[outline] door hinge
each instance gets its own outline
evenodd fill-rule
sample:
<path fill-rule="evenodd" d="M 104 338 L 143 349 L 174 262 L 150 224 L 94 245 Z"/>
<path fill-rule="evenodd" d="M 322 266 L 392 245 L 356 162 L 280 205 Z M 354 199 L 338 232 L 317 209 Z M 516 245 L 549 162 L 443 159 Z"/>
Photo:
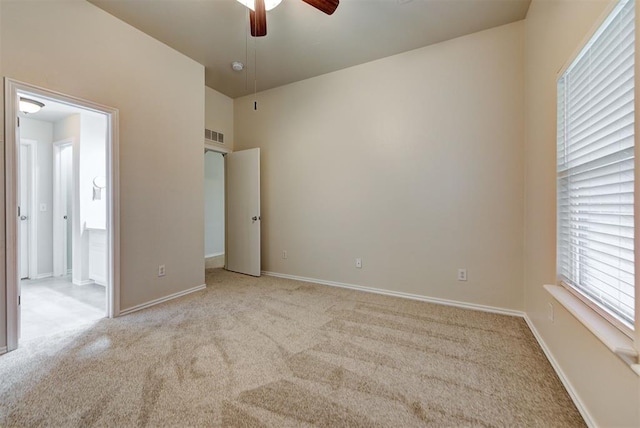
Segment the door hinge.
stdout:
<path fill-rule="evenodd" d="M 20 117 L 17 117 L 17 127 L 20 127 Z"/>
<path fill-rule="evenodd" d="M 22 305 L 21 304 L 21 297 L 19 294 L 18 299 L 18 306 Z"/>
<path fill-rule="evenodd" d="M 21 215 L 21 208 L 22 207 L 18 206 L 18 214 L 17 214 L 19 218 Z"/>

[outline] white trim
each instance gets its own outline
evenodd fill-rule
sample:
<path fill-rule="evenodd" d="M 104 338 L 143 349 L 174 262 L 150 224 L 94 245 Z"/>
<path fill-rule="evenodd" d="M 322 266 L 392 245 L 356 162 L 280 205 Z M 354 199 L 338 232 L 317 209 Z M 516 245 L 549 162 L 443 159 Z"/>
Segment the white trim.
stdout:
<path fill-rule="evenodd" d="M 5 345 L 4 347 L 0 347 L 0 355 L 2 355 L 6 353 L 7 353 L 7 348 Z"/>
<path fill-rule="evenodd" d="M 77 281 L 73 281 L 71 282 L 75 285 L 82 286 L 92 284 L 96 281 L 90 279 L 88 280 Z"/>
<path fill-rule="evenodd" d="M 634 244 L 640 242 L 640 229 L 638 226 L 638 218 L 640 218 L 640 201 L 637 195 L 640 194 L 640 156 L 637 155 L 637 140 L 636 138 L 634 161 Z M 636 60 L 634 71 L 634 136 L 640 135 L 640 121 L 638 117 L 638 111 L 640 111 L 640 86 L 639 82 L 640 70 L 640 61 Z M 640 278 L 634 274 L 635 305 L 634 336 L 634 344 L 636 349 L 640 350 Z M 640 9 L 636 4 L 635 13 L 635 40 L 640 40 L 640 28 L 637 24 L 640 20 Z M 640 251 L 634 250 L 634 266 L 640 265 Z M 638 43 L 634 42 L 635 53 L 635 58 L 638 58 L 640 54 L 640 47 Z M 631 367 L 640 376 L 640 365 L 635 365 Z"/>
<path fill-rule="evenodd" d="M 612 313 L 609 312 L 589 295 L 583 292 L 578 288 L 559 278 L 558 284 L 550 285 L 544 285 L 543 288 L 552 287 L 559 287 L 568 292 L 574 297 L 580 300 L 581 304 L 580 306 L 589 308 L 593 312 L 597 313 L 599 317 L 600 317 L 613 326 L 629 338 L 633 338 L 633 327 L 619 319 Z M 554 291 L 548 290 L 551 294 L 555 296 Z M 570 299 L 567 299 L 567 302 L 574 302 Z M 592 319 L 590 315 L 588 319 Z M 574 303 L 567 303 L 572 305 Z M 580 319 L 584 322 L 586 320 Z"/>
<path fill-rule="evenodd" d="M 7 351 L 16 349 L 18 345 L 19 327 L 19 318 L 20 314 L 18 302 L 20 276 L 18 271 L 17 236 L 18 227 L 17 220 L 18 176 L 17 178 L 16 152 L 20 134 L 17 124 L 17 94 L 9 79 L 5 78 L 5 193 L 5 227 L 6 279 L 5 283 L 6 295 L 6 323 L 7 327 L 6 334 Z"/>
<path fill-rule="evenodd" d="M 226 147 L 223 147 L 208 143 L 205 139 L 204 148 L 221 154 L 224 155 L 232 152 L 232 150 Z"/>
<path fill-rule="evenodd" d="M 319 284 L 362 291 L 372 293 L 432 303 L 480 311 L 500 314 L 520 317 L 524 317 L 524 312 L 515 310 L 490 306 L 437 298 L 430 297 L 408 293 L 394 291 L 357 285 L 304 277 L 297 276 L 266 271 L 262 271 L 263 275 Z"/>
<path fill-rule="evenodd" d="M 107 255 L 108 259 L 107 264 L 107 293 L 112 294 L 107 304 L 107 314 L 111 319 L 120 315 L 120 191 L 119 168 L 119 110 L 114 108 L 110 108 L 110 113 L 107 117 L 108 122 L 107 131 L 107 141 L 112 141 L 107 146 L 106 152 L 107 194 Z"/>
<path fill-rule="evenodd" d="M 6 236 L 5 240 L 6 264 L 6 282 L 7 347 L 9 351 L 18 348 L 18 327 L 19 317 L 18 294 L 19 282 L 17 268 L 17 221 L 11 221 L 17 219 L 17 201 L 16 186 L 17 178 L 16 151 L 19 140 L 19 132 L 16 121 L 18 110 L 18 96 L 19 92 L 32 94 L 47 99 L 104 114 L 107 119 L 107 148 L 106 152 L 107 198 L 108 261 L 107 314 L 110 319 L 119 315 L 120 297 L 120 238 L 119 175 L 119 113 L 118 109 L 71 96 L 5 77 L 4 82 L 5 104 L 5 184 Z"/>
<path fill-rule="evenodd" d="M 219 252 L 206 255 L 205 254 L 205 258 L 211 258 L 225 255 L 224 250 L 223 252 Z"/>
<path fill-rule="evenodd" d="M 569 312 L 606 346 L 609 350 L 621 358 L 625 363 L 631 367 L 635 364 L 638 364 L 638 352 L 633 345 L 634 341 L 596 312 L 575 295 L 561 286 L 557 285 L 543 285 L 544 289 L 548 292 Z"/>
<path fill-rule="evenodd" d="M 557 72 L 556 80 L 560 78 L 578 57 L 583 51 L 592 38 L 594 37 L 600 28 L 608 19 L 614 10 L 621 3 L 620 0 L 609 0 L 609 3 L 605 9 L 592 26 L 571 54 L 568 59 Z"/>
<path fill-rule="evenodd" d="M 127 315 L 159 304 L 199 291 L 206 289 L 206 283 L 198 286 L 185 290 L 163 297 L 141 304 L 132 307 L 121 311 L 119 316 Z"/>
<path fill-rule="evenodd" d="M 593 428 L 597 426 L 594 421 L 594 420 L 571 383 L 556 360 L 532 322 L 526 313 L 524 315 L 524 319 L 553 368 L 573 401 L 588 427 Z"/>
<path fill-rule="evenodd" d="M 43 279 L 51 277 L 53 277 L 53 272 L 48 273 L 39 274 L 34 278 L 37 279 Z"/>

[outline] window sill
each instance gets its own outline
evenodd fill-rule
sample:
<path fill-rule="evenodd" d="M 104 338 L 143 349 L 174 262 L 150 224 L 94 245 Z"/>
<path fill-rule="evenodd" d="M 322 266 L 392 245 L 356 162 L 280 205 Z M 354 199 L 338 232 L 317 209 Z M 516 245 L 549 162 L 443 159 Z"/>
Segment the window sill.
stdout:
<path fill-rule="evenodd" d="M 545 289 L 566 309 L 577 319 L 609 349 L 619 357 L 640 377 L 640 365 L 638 360 L 639 356 L 638 352 L 634 347 L 633 340 L 627 336 L 595 312 L 567 290 L 563 287 L 559 285 L 544 285 Z"/>

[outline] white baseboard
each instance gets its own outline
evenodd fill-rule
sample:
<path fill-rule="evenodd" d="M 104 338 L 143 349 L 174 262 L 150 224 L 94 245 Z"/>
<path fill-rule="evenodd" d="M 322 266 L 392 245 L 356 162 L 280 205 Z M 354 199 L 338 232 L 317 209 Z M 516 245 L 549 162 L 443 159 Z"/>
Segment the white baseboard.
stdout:
<path fill-rule="evenodd" d="M 92 280 L 84 280 L 82 281 L 73 281 L 71 282 L 75 285 L 82 286 L 92 284 L 95 282 Z"/>
<path fill-rule="evenodd" d="M 206 288 L 206 283 L 198 286 L 185 290 L 163 297 L 141 304 L 135 306 L 124 310 L 120 312 L 119 316 L 127 315 L 134 312 L 151 307 L 164 302 L 195 292 L 202 290 Z"/>
<path fill-rule="evenodd" d="M 362 286 L 312 278 L 303 277 L 266 271 L 262 271 L 263 275 L 314 283 L 324 285 L 356 290 L 395 297 L 421 301 L 468 309 L 520 317 L 525 317 L 524 312 L 515 310 L 490 306 L 437 298 L 414 294 Z"/>
<path fill-rule="evenodd" d="M 222 268 L 225 266 L 225 254 L 223 253 L 218 254 L 220 255 L 205 258 L 205 269 Z"/>
<path fill-rule="evenodd" d="M 6 353 L 7 353 L 7 348 L 5 345 L 4 347 L 0 347 L 0 355 L 2 355 Z"/>
<path fill-rule="evenodd" d="M 550 350 L 535 327 L 535 326 L 526 313 L 525 313 L 524 318 L 528 326 L 557 374 L 588 427 L 593 428 L 597 426 L 592 417 L 581 400 L 574 387 L 564 373 L 561 367 L 554 357 Z"/>
<path fill-rule="evenodd" d="M 225 255 L 225 252 L 217 252 L 219 253 L 214 253 L 205 255 L 205 258 L 211 258 Z"/>
<path fill-rule="evenodd" d="M 48 273 L 40 274 L 36 275 L 34 279 L 42 279 L 46 278 L 53 277 L 53 272 Z"/>

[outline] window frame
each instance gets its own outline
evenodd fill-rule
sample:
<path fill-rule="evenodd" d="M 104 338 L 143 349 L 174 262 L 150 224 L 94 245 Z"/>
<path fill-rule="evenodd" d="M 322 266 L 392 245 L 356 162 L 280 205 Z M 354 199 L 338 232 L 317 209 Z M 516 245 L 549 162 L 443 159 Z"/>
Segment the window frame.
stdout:
<path fill-rule="evenodd" d="M 640 282 L 638 275 L 634 274 L 634 320 L 632 329 L 580 290 L 564 281 L 560 277 L 557 263 L 558 259 L 558 240 L 560 225 L 557 217 L 560 206 L 556 205 L 556 271 L 557 284 L 577 299 L 598 317 L 613 326 L 633 343 L 635 350 L 640 349 Z M 637 139 L 640 134 L 640 126 L 638 115 L 640 104 L 640 89 L 638 84 L 640 68 L 638 40 L 639 30 L 637 23 L 640 16 L 640 9 L 635 4 L 635 26 L 634 31 L 636 43 L 634 43 L 634 55 L 636 59 L 634 63 L 634 266 L 638 266 L 640 259 L 640 248 L 636 247 L 640 244 L 640 223 L 639 219 L 640 207 L 640 153 L 637 149 Z M 557 72 L 555 81 L 556 89 L 556 109 L 559 101 L 558 85 L 564 74 L 601 33 L 609 22 L 613 20 L 616 9 L 621 9 L 628 3 L 621 0 L 612 0 L 599 18 L 566 62 Z M 556 129 L 555 148 L 556 169 L 555 173 L 556 187 L 558 184 L 559 174 L 557 170 L 558 128 L 558 110 L 555 114 Z M 558 293 L 550 293 L 562 304 L 569 309 L 566 299 L 558 299 Z M 579 320 L 591 331 L 598 329 L 581 318 Z M 556 188 L 556 204 L 558 200 L 558 188 Z M 601 335 L 597 335 L 602 340 L 606 342 Z M 638 356 L 636 351 L 635 360 Z"/>

